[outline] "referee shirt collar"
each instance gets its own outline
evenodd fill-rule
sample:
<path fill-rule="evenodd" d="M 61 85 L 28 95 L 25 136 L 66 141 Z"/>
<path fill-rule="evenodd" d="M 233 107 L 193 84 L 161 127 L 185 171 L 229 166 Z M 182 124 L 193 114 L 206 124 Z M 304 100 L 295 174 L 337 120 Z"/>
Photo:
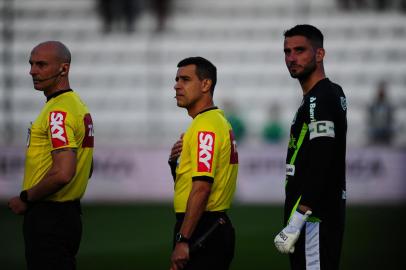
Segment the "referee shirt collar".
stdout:
<path fill-rule="evenodd" d="M 61 90 L 54 93 L 49 96 L 47 96 L 47 102 L 53 98 L 57 97 L 58 96 L 67 92 L 71 92 L 74 90 L 70 89 L 63 89 L 65 90 Z"/>
<path fill-rule="evenodd" d="M 206 109 L 205 109 L 197 114 L 196 116 L 205 112 L 212 110 L 218 109 L 218 107 L 216 106 L 212 106 L 214 107 L 210 107 Z"/>

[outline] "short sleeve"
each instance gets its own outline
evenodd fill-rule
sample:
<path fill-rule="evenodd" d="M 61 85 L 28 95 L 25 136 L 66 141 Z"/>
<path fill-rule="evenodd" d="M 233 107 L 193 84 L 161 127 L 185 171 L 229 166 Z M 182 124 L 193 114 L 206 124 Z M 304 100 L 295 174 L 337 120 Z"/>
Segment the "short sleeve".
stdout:
<path fill-rule="evenodd" d="M 204 130 L 197 130 L 193 133 L 190 146 L 191 148 L 192 172 L 192 177 L 202 176 L 206 176 L 214 178 L 216 167 L 216 155 L 218 152 L 218 146 L 216 133 L 214 131 Z"/>
<path fill-rule="evenodd" d="M 73 115 L 69 114 L 69 112 L 63 111 L 54 110 L 49 112 L 49 116 L 48 120 L 49 126 L 49 135 L 51 148 L 54 149 L 70 147 L 73 148 L 77 148 L 77 143 L 75 139 L 74 129 L 75 123 Z"/>

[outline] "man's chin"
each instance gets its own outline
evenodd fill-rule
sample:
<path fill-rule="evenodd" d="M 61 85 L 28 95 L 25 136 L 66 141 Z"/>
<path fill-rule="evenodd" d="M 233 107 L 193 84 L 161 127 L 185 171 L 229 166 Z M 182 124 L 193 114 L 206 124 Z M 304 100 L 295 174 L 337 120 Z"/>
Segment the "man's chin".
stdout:
<path fill-rule="evenodd" d="M 185 104 L 179 101 L 177 101 L 177 106 L 181 108 L 185 108 Z"/>
<path fill-rule="evenodd" d="M 307 78 L 308 76 L 308 74 L 304 73 L 290 73 L 291 77 L 295 79 L 302 80 Z"/>
<path fill-rule="evenodd" d="M 301 73 L 302 72 L 300 72 L 295 68 L 291 68 L 293 69 L 289 69 L 290 76 L 293 78 L 297 78 L 300 77 Z"/>
<path fill-rule="evenodd" d="M 33 81 L 33 85 L 34 89 L 41 91 L 42 91 L 42 88 L 40 82 L 36 81 Z"/>
<path fill-rule="evenodd" d="M 293 72 L 290 73 L 291 77 L 296 79 L 300 77 L 301 74 L 297 73 L 291 73 Z"/>

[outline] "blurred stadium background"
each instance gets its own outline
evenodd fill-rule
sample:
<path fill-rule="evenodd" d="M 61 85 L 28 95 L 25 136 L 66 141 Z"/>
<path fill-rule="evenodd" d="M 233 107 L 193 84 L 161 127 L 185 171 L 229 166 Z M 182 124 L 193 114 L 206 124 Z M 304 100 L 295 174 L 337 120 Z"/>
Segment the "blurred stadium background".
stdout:
<path fill-rule="evenodd" d="M 288 269 L 287 258 L 277 253 L 272 244 L 273 236 L 281 228 L 283 194 L 284 162 L 288 126 L 301 100 L 299 84 L 288 75 L 283 58 L 283 31 L 296 24 L 309 23 L 318 26 L 325 35 L 326 60 L 325 66 L 328 77 L 344 87 L 348 102 L 348 215 L 342 269 L 406 269 L 406 264 L 401 255 L 405 239 L 403 232 L 406 225 L 406 151 L 406 17 L 404 0 L 380 1 L 387 5 L 387 9 L 377 9 L 379 1 L 365 0 L 366 7 L 360 8 L 351 0 L 348 9 L 341 6 L 345 1 L 321 0 L 172 0 L 164 29 L 157 30 L 151 0 L 134 0 L 139 7 L 132 32 L 116 31 L 105 34 L 95 0 L 0 0 L 1 17 L 0 60 L 0 202 L 0 270 L 24 269 L 23 241 L 21 234 L 21 219 L 8 212 L 5 202 L 20 191 L 27 129 L 38 113 L 44 101 L 42 94 L 33 90 L 28 63 L 31 48 L 44 40 L 60 40 L 70 48 L 73 55 L 70 75 L 71 85 L 84 99 L 92 112 L 96 134 L 95 171 L 84 199 L 84 236 L 78 257 L 79 269 L 167 269 L 169 265 L 171 231 L 174 218 L 171 207 L 172 181 L 166 162 L 171 146 L 190 121 L 185 110 L 175 107 L 173 86 L 177 62 L 185 57 L 199 55 L 210 59 L 218 67 L 218 82 L 214 99 L 221 108 L 231 103 L 245 123 L 247 134 L 239 144 L 241 163 L 239 182 L 234 208 L 230 212 L 237 230 L 237 250 L 232 269 Z M 367 106 L 374 98 L 377 85 L 380 80 L 387 81 L 389 98 L 395 108 L 394 139 L 390 145 L 371 145 L 368 140 Z M 260 137 L 271 107 L 275 102 L 280 108 L 280 120 L 286 133 L 281 143 L 269 145 Z"/>

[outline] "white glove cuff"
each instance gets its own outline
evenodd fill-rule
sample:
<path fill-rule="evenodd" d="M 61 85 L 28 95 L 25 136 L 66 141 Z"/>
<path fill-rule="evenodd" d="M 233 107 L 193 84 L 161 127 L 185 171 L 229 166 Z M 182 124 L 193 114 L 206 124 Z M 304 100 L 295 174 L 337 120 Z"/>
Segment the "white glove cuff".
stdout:
<path fill-rule="evenodd" d="M 310 211 L 308 211 L 304 214 L 302 214 L 297 211 L 295 211 L 292 216 L 289 222 L 288 226 L 292 226 L 296 228 L 296 229 L 300 231 L 304 224 L 307 219 L 312 212 Z"/>

